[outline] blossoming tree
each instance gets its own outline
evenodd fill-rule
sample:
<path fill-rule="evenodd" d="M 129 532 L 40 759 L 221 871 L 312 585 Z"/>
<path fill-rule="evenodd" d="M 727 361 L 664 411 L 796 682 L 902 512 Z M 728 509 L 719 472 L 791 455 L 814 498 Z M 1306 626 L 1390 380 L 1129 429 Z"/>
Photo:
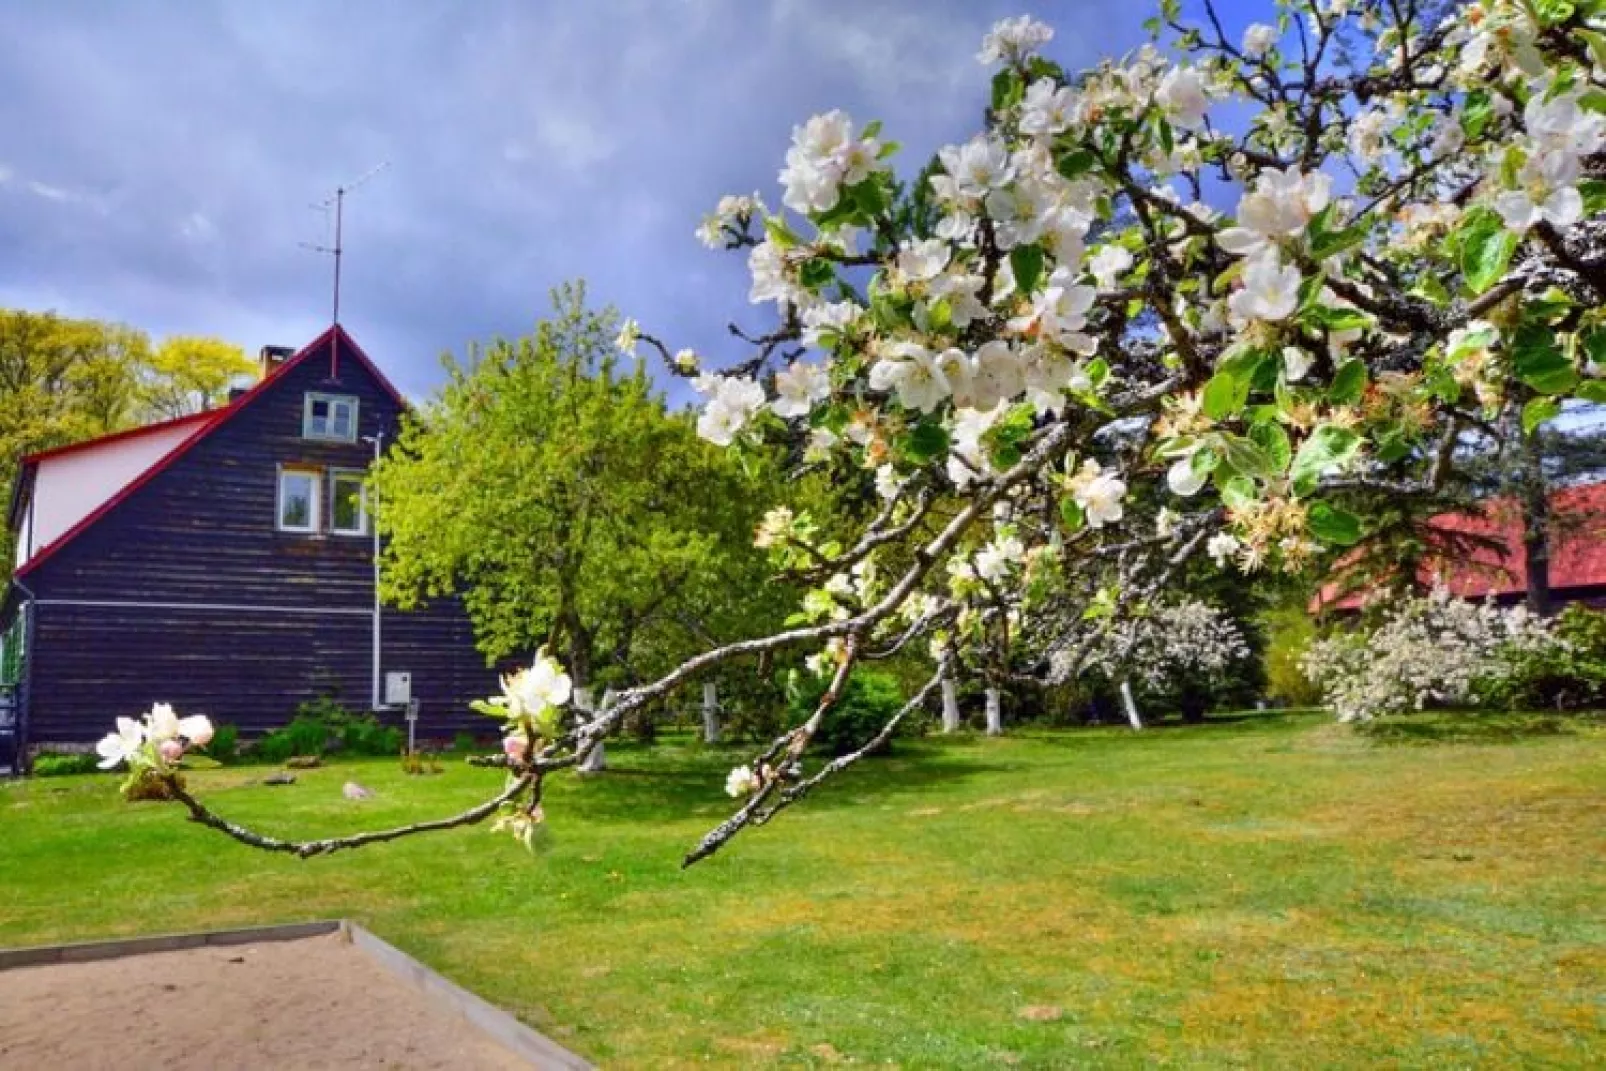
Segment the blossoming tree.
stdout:
<path fill-rule="evenodd" d="M 1515 403 L 1531 427 L 1572 397 L 1606 400 L 1597 372 L 1606 358 L 1606 219 L 1606 10 L 1600 0 L 1478 0 L 1439 20 L 1415 0 L 1304 0 L 1279 4 L 1269 21 L 1230 29 L 1209 3 L 1191 21 L 1176 0 L 1163 0 L 1151 46 L 1083 72 L 1066 72 L 1041 54 L 1053 31 L 1028 17 L 999 23 L 978 56 L 996 71 L 982 129 L 943 150 L 918 181 L 900 184 L 882 128 L 833 111 L 797 126 L 780 177 L 780 208 L 757 195 L 726 197 L 698 232 L 706 243 L 747 257 L 753 302 L 775 309 L 772 328 L 737 334 L 752 350 L 717 363 L 627 325 L 620 344 L 653 350 L 704 394 L 700 433 L 735 450 L 763 440 L 791 442 L 801 463 L 854 480 L 871 473 L 884 505 L 870 523 L 848 532 L 802 514 L 772 513 L 758 534 L 777 566 L 816 585 L 782 630 L 703 652 L 586 718 L 561 708 L 561 687 L 527 699 L 520 680 L 490 709 L 509 723 L 508 783 L 486 804 L 443 821 L 320 842 L 285 842 L 238 829 L 180 790 L 194 817 L 257 845 L 306 855 L 485 818 L 499 810 L 522 832 L 537 818 L 543 779 L 580 760 L 630 714 L 727 661 L 806 644 L 829 683 L 818 706 L 729 778 L 736 808 L 687 855 L 691 863 L 797 802 L 859 752 L 810 770 L 804 753 L 857 663 L 898 650 L 929 649 L 934 672 L 904 710 L 924 704 L 947 674 L 1022 672 L 1008 657 L 1044 608 L 1080 599 L 1082 619 L 1114 624 L 1159 595 L 1190 557 L 1202 552 L 1237 570 L 1301 570 L 1365 536 L 1368 495 L 1427 495 L 1447 477 L 1462 432 Z"/>

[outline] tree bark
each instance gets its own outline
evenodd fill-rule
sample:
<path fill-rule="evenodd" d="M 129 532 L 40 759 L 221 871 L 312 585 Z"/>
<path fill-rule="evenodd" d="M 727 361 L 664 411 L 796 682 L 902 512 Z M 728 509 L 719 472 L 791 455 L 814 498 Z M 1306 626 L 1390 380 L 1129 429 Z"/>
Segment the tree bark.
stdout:
<path fill-rule="evenodd" d="M 1134 730 L 1142 730 L 1144 726 L 1135 703 L 1129 682 L 1123 680 L 1120 685 L 1120 691 L 1126 716 Z"/>
<path fill-rule="evenodd" d="M 605 743 L 599 740 L 578 767 L 579 772 L 586 773 L 603 772 L 606 768 Z M 577 687 L 574 691 L 573 699 L 576 709 L 589 716 L 594 712 L 595 706 L 590 687 Z M 604 705 L 605 710 L 612 697 L 612 689 L 605 692 Z"/>
<path fill-rule="evenodd" d="M 950 678 L 944 678 L 941 683 L 942 707 L 942 733 L 949 734 L 959 731 L 961 722 L 957 696 L 957 684 Z"/>
<path fill-rule="evenodd" d="M 990 736 L 1001 736 L 1003 732 L 1001 717 L 1001 695 L 998 687 L 988 687 L 986 691 L 986 734 Z"/>
<path fill-rule="evenodd" d="M 709 744 L 716 744 L 720 742 L 721 736 L 717 690 L 717 685 L 713 682 L 706 682 L 703 687 L 702 719 L 703 723 L 704 741 Z"/>
<path fill-rule="evenodd" d="M 1529 611 L 1537 615 L 1547 615 L 1551 608 L 1550 571 L 1550 509 L 1541 448 L 1538 435 L 1522 435 L 1521 442 L 1522 473 L 1520 479 L 1523 530 L 1522 539 L 1526 579 L 1525 602 Z"/>

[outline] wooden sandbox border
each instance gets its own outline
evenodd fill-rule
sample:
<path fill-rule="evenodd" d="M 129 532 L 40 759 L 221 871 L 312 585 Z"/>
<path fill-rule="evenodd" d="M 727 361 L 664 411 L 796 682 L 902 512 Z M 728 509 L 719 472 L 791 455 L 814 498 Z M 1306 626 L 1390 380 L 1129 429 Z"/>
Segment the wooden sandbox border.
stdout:
<path fill-rule="evenodd" d="M 535 1067 L 557 1071 L 590 1071 L 593 1065 L 478 996 L 447 979 L 353 921 L 340 919 L 194 933 L 118 939 L 8 949 L 0 948 L 0 971 L 31 966 L 89 962 L 151 953 L 303 939 L 337 933 L 380 968 L 424 995 L 430 1002 L 464 1020 Z"/>

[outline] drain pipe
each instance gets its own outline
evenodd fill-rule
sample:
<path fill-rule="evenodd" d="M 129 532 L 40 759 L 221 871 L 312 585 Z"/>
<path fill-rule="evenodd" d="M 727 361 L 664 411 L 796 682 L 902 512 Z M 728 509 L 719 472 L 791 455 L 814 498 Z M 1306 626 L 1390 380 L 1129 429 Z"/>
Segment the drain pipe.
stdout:
<path fill-rule="evenodd" d="M 382 611 L 380 593 L 380 540 L 375 513 L 372 507 L 377 501 L 377 496 L 371 496 L 371 488 L 365 483 L 363 492 L 364 498 L 363 504 L 367 522 L 371 529 L 373 583 L 372 598 L 371 709 L 376 711 L 386 709 L 382 703 Z M 383 431 L 371 436 L 364 436 L 364 441 L 373 443 L 375 464 L 379 461 L 382 453 Z"/>

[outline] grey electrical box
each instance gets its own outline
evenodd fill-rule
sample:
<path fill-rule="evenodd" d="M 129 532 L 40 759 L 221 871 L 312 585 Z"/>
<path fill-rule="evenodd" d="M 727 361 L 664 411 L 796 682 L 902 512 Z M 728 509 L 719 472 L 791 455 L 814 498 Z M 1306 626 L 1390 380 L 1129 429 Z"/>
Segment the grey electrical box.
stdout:
<path fill-rule="evenodd" d="M 406 705 L 412 700 L 410 672 L 386 672 L 385 677 L 384 701 L 386 705 Z"/>

